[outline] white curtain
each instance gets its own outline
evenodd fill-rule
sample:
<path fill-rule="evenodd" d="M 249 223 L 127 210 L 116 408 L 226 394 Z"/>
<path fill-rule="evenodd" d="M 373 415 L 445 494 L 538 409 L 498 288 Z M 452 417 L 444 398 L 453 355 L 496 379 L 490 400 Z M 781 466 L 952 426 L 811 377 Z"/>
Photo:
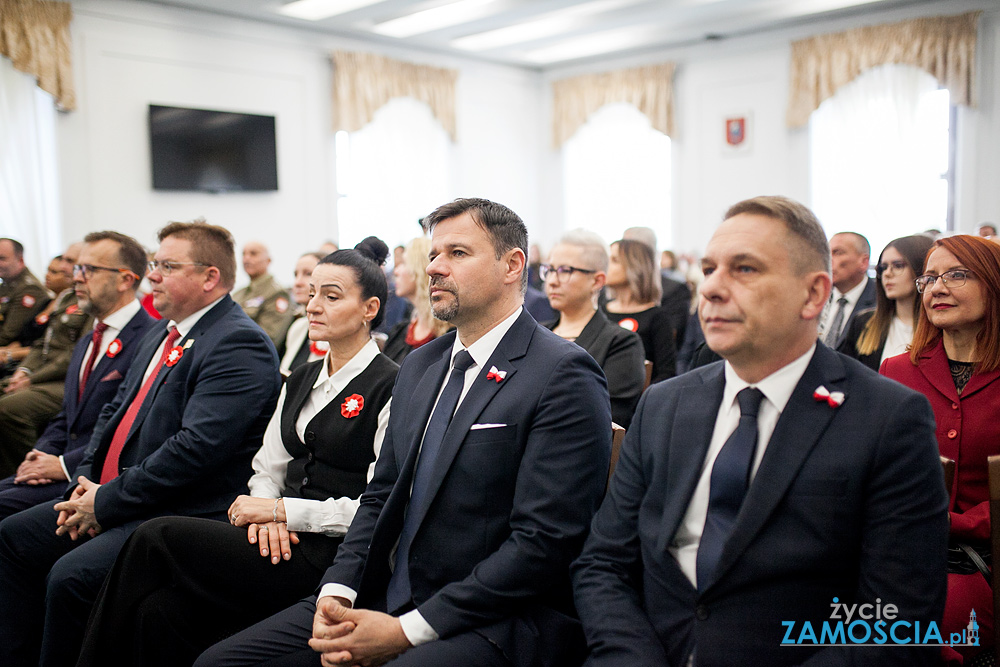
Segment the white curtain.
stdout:
<path fill-rule="evenodd" d="M 31 76 L 16 70 L 7 58 L 0 57 L 0 236 L 14 238 L 25 246 L 25 260 L 31 270 L 41 279 L 50 259 L 64 250 L 60 221 L 55 131 L 56 113 L 51 95 L 40 90 Z"/>
<path fill-rule="evenodd" d="M 428 106 L 411 98 L 395 98 L 375 113 L 374 120 L 363 128 L 348 135 L 338 132 L 337 149 L 338 222 L 340 247 L 352 247 L 368 235 L 376 235 L 392 248 L 422 234 L 417 221 L 438 206 L 452 199 L 451 191 L 452 145 L 446 132 L 432 114 Z"/>
<path fill-rule="evenodd" d="M 865 72 L 821 105 L 810 120 L 812 205 L 829 235 L 843 230 L 864 234 L 871 242 L 873 263 L 887 243 L 896 237 L 923 232 L 931 228 L 946 230 L 947 182 L 942 176 L 948 169 L 949 115 L 948 94 L 929 73 L 908 65 L 886 65 Z"/>
<path fill-rule="evenodd" d="M 652 128 L 649 119 L 634 106 L 626 103 L 613 103 L 605 106 L 591 115 L 585 124 L 562 145 L 565 213 L 566 229 L 582 227 L 598 234 L 609 243 L 620 239 L 626 227 L 645 226 L 655 229 L 660 249 L 671 249 L 672 240 L 670 211 L 671 205 L 671 142 L 668 136 Z"/>

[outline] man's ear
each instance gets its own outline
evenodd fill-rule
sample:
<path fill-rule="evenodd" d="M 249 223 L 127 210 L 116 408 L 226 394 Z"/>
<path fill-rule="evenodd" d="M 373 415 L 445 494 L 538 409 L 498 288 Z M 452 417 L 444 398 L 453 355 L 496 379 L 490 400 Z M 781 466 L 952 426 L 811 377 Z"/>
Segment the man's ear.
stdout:
<path fill-rule="evenodd" d="M 802 319 L 810 320 L 819 317 L 828 301 L 832 287 L 830 272 L 822 271 L 808 273 L 804 280 L 807 288 L 807 298 L 802 309 Z"/>
<path fill-rule="evenodd" d="M 526 256 L 523 250 L 519 248 L 514 248 L 507 252 L 506 261 L 506 267 L 504 284 L 510 284 L 515 282 L 520 284 L 522 274 L 526 269 Z"/>
<path fill-rule="evenodd" d="M 204 273 L 203 292 L 210 292 L 214 290 L 218 287 L 221 280 L 221 273 L 217 267 L 211 266 L 205 269 Z"/>
<path fill-rule="evenodd" d="M 593 281 L 592 291 L 599 292 L 605 286 L 606 282 L 606 272 L 602 271 L 598 271 L 592 275 Z"/>

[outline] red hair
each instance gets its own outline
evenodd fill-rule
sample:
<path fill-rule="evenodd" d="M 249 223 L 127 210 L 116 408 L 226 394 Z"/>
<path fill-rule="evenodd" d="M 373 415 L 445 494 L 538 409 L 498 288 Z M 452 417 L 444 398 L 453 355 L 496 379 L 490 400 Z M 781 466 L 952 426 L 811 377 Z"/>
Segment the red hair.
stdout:
<path fill-rule="evenodd" d="M 984 323 L 976 338 L 976 372 L 989 372 L 1000 368 L 1000 245 L 976 236 L 966 235 L 957 235 L 936 240 L 924 260 L 924 265 L 932 252 L 939 247 L 948 250 L 968 269 L 981 284 L 985 303 Z M 916 365 L 921 354 L 936 344 L 942 332 L 929 321 L 925 309 L 921 308 L 915 329 L 910 351 L 911 362 Z"/>

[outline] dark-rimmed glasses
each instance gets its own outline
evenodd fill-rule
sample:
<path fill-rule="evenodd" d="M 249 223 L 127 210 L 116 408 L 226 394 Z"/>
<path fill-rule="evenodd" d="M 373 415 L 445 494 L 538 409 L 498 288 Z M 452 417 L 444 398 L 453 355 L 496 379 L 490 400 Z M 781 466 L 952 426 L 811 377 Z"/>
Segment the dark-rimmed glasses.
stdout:
<path fill-rule="evenodd" d="M 566 280 L 575 272 L 586 274 L 591 274 L 596 273 L 596 270 L 591 270 L 570 266 L 561 266 L 555 267 L 548 264 L 541 264 L 539 267 L 539 276 L 544 282 L 550 274 L 555 274 L 559 282 Z"/>
<path fill-rule="evenodd" d="M 903 272 L 909 267 L 908 263 L 902 260 L 896 260 L 894 261 L 880 264 L 876 266 L 876 273 L 879 275 L 883 274 L 891 268 L 895 272 Z"/>
<path fill-rule="evenodd" d="M 176 269 L 185 265 L 189 265 L 207 267 L 212 265 L 198 262 L 185 262 L 152 260 L 148 264 L 149 272 L 159 271 L 162 276 L 169 276 Z"/>
<path fill-rule="evenodd" d="M 120 274 L 134 276 L 137 280 L 141 278 L 129 269 L 125 268 L 107 267 L 89 264 L 75 264 L 73 267 L 73 273 L 74 277 L 78 273 L 82 275 L 84 281 L 88 281 L 93 276 L 96 271 L 104 271 L 122 273 Z"/>
<path fill-rule="evenodd" d="M 922 275 L 915 280 L 917 292 L 922 294 L 936 283 L 939 277 L 946 287 L 953 288 L 961 287 L 966 283 L 968 276 L 973 275 L 972 272 L 966 269 L 955 269 L 939 275 L 927 274 Z"/>

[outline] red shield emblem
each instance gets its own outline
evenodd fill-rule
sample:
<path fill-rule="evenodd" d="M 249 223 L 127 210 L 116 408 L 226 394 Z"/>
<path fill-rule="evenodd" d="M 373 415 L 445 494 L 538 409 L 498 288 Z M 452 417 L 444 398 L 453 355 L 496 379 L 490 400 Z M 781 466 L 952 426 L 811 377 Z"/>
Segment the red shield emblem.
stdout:
<path fill-rule="evenodd" d="M 738 146 L 743 143 L 746 137 L 746 117 L 738 117 L 726 119 L 726 140 L 729 145 L 734 146 Z"/>

